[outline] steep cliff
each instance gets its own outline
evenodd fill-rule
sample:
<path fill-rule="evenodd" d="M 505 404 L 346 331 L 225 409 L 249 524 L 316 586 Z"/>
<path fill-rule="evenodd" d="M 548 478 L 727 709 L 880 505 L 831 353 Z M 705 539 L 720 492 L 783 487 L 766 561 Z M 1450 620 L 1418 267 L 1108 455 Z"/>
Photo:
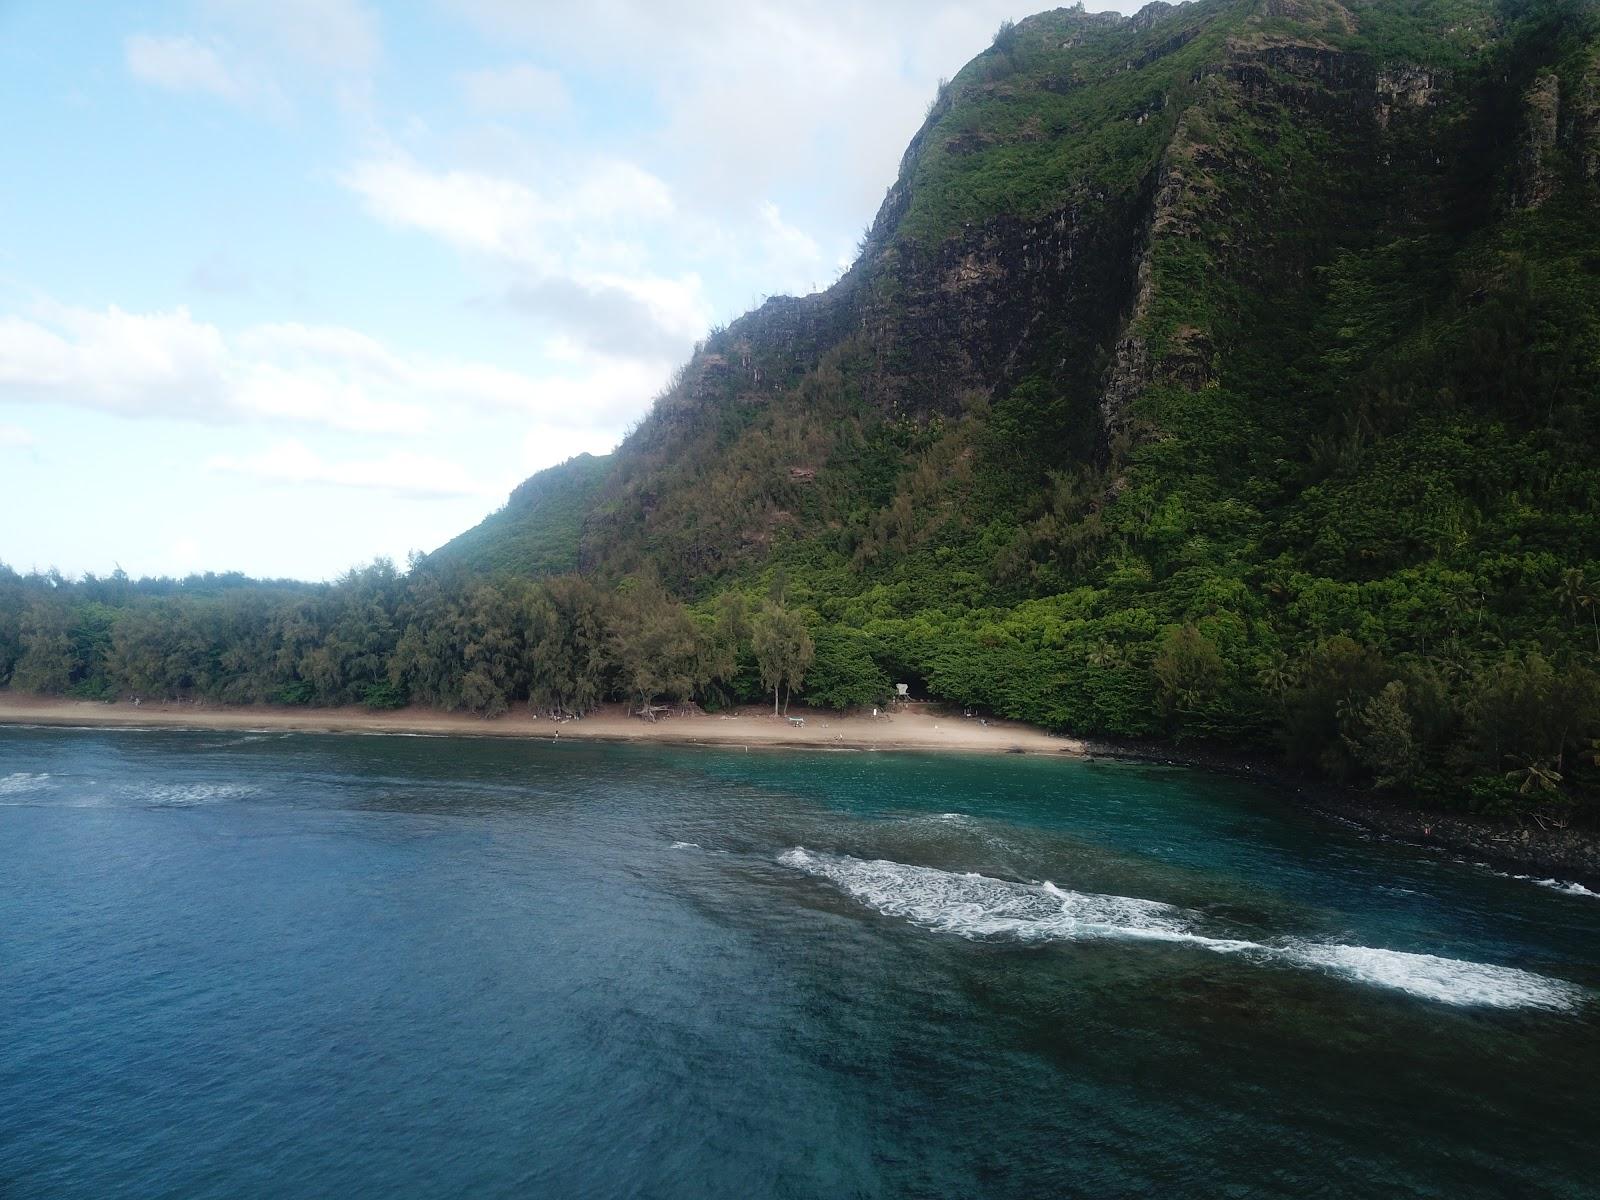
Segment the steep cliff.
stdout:
<path fill-rule="evenodd" d="M 580 569 L 601 583 L 643 573 L 690 600 L 757 586 L 776 567 L 821 624 L 860 632 L 863 655 L 950 698 L 1069 728 L 1252 737 L 1315 671 L 1366 671 L 1318 736 L 1348 760 L 1362 737 L 1353 699 L 1405 678 L 1408 729 L 1426 741 L 1423 692 L 1490 676 L 1502 659 L 1557 661 L 1583 650 L 1600 569 L 1600 31 L 1593 0 L 1203 0 L 1150 5 L 1131 18 L 1058 9 L 1007 27 L 935 97 L 851 269 L 826 293 L 773 300 L 711 336 L 608 464 L 582 520 Z"/>
<path fill-rule="evenodd" d="M 1431 269 L 1415 279 L 1419 306 L 1457 288 L 1444 261 L 1477 234 L 1594 179 L 1596 56 L 1572 51 L 1583 6 L 1510 8 L 1485 1 L 1206 0 L 1182 5 L 1151 4 L 1132 18 L 1062 9 L 1020 22 L 939 91 L 852 269 L 824 294 L 773 300 L 711 337 L 613 461 L 583 526 L 582 566 L 608 576 L 651 567 L 684 593 L 702 593 L 726 573 L 762 564 L 774 547 L 811 539 L 857 567 L 928 539 L 968 541 L 997 519 L 1014 531 L 997 564 L 976 564 L 1002 594 L 1037 555 L 1026 532 L 1049 512 L 1052 475 L 1095 472 L 1093 508 L 1131 487 L 1129 468 L 1154 456 L 1233 479 L 1244 461 L 1271 477 L 1330 431 L 1310 389 L 1282 385 L 1341 347 L 1327 323 L 1338 263 L 1373 248 L 1427 240 Z M 916 476 L 926 462 L 936 463 L 937 487 Z"/>

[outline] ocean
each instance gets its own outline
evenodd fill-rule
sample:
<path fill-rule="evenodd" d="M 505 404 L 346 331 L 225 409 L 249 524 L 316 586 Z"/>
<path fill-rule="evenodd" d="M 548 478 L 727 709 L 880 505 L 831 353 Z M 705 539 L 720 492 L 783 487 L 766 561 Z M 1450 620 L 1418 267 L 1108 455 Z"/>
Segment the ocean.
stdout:
<path fill-rule="evenodd" d="M 1177 767 L 1032 757 L 757 751 L 388 736 L 0 729 L 0 1197 L 637 1197 L 1596 1196 L 1600 1171 L 1592 1093 L 1600 1072 L 1600 897 L 1370 837 L 1316 818 L 1263 786 Z"/>

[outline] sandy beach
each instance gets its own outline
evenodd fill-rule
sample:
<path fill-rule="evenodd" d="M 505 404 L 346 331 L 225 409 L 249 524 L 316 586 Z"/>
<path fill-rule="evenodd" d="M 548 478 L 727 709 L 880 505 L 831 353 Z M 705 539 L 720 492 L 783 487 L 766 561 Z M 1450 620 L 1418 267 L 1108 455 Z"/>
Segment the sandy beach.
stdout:
<path fill-rule="evenodd" d="M 1057 754 L 1083 754 L 1085 743 L 1018 723 L 935 714 L 929 705 L 910 704 L 887 716 L 790 709 L 804 724 L 774 718 L 770 710 L 753 705 L 723 713 L 662 716 L 653 722 L 629 715 L 621 705 L 609 705 L 582 719 L 558 722 L 520 710 L 492 719 L 420 708 L 375 712 L 356 707 L 327 709 L 262 706 L 228 707 L 179 702 L 113 703 L 0 694 L 0 725 L 21 725 L 411 734 L 653 742 L 727 746 Z"/>

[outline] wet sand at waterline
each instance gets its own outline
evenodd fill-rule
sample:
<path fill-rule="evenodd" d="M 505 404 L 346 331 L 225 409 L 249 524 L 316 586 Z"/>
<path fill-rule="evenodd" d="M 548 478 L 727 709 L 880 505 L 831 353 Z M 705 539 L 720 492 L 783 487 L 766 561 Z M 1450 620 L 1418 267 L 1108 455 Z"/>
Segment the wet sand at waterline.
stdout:
<path fill-rule="evenodd" d="M 1084 743 L 1020 723 L 936 714 L 919 704 L 905 705 L 890 715 L 848 714 L 790 709 L 803 725 L 773 715 L 770 710 L 755 705 L 715 714 L 664 715 L 652 721 L 630 715 L 622 705 L 608 705 L 581 719 L 560 722 L 519 710 L 491 719 L 418 707 L 380 713 L 359 708 L 228 707 L 176 702 L 106 702 L 0 695 L 0 725 L 92 726 L 515 737 L 569 740 L 609 740 L 773 747 L 1065 754 L 1083 754 Z"/>

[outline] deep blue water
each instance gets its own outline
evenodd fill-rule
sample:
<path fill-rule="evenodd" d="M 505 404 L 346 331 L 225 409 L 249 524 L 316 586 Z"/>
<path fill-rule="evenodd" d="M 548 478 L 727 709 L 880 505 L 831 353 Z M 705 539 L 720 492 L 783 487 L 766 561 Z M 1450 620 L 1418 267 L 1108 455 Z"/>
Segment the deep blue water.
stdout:
<path fill-rule="evenodd" d="M 406 738 L 0 729 L 0 1197 L 164 1197 L 1595 1196 L 1600 1190 L 1594 1090 L 1600 1075 L 1600 902 L 1333 828 L 1244 783 L 1171 768 L 1038 759 L 727 751 Z"/>

